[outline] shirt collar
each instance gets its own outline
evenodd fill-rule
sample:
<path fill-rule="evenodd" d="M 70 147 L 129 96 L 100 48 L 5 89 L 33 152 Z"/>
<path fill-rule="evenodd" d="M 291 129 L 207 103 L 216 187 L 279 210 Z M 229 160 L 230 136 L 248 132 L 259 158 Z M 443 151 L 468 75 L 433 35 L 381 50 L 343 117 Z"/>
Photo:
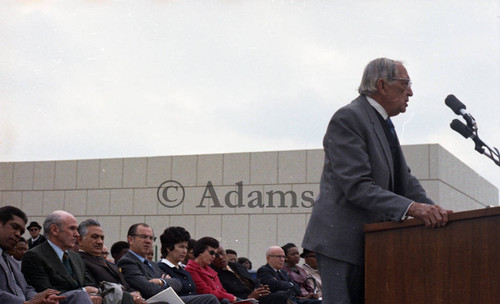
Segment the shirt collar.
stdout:
<path fill-rule="evenodd" d="M 129 252 L 136 256 L 143 264 L 144 262 L 144 260 L 147 260 L 145 258 L 139 255 L 131 250 L 129 250 Z"/>
<path fill-rule="evenodd" d="M 63 250 L 49 240 L 47 240 L 47 241 L 54 250 L 60 260 L 62 261 L 63 256 L 64 252 Z"/>
<path fill-rule="evenodd" d="M 370 105 L 382 116 L 384 120 L 387 120 L 389 117 L 385 109 L 375 100 L 368 96 L 365 96 Z"/>
<path fill-rule="evenodd" d="M 164 258 L 162 260 L 161 258 L 161 263 L 163 263 L 167 265 L 172 268 L 182 268 L 182 264 L 180 263 L 178 263 L 178 265 L 173 264 L 173 263 L 168 260 Z"/>

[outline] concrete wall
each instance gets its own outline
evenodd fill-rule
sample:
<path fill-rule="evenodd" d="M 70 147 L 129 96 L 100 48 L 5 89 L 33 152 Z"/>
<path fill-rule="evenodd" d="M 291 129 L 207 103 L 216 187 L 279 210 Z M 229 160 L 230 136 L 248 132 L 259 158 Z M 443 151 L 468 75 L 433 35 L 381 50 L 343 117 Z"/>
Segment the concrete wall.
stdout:
<path fill-rule="evenodd" d="M 318 194 L 323 158 L 323 150 L 301 150 L 264 152 L 112 159 L 0 163 L 0 205 L 14 205 L 24 210 L 30 219 L 42 223 L 46 215 L 54 210 L 63 209 L 74 214 L 79 221 L 94 217 L 102 223 L 106 236 L 105 243 L 109 248 L 114 241 L 126 240 L 126 233 L 131 223 L 146 222 L 152 226 L 158 237 L 167 226 L 177 225 L 185 227 L 195 239 L 205 236 L 217 237 L 227 248 L 235 249 L 239 255 L 249 257 L 253 262 L 255 268 L 265 263 L 264 251 L 268 246 L 295 242 L 299 247 L 310 214 L 313 200 Z M 482 208 L 487 205 L 498 205 L 498 190 L 448 152 L 438 145 L 415 145 L 402 147 L 414 174 L 419 178 L 431 197 L 445 207 L 456 211 Z"/>

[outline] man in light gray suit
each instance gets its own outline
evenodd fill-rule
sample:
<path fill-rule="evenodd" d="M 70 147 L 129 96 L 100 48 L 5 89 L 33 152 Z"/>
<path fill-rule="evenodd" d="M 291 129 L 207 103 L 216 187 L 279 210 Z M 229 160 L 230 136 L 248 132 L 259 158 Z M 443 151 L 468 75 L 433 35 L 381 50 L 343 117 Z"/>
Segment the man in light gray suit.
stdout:
<path fill-rule="evenodd" d="M 385 58 L 379 58 L 372 61 L 366 66 L 359 90 L 360 96 L 347 105 L 338 110 L 332 117 L 323 141 L 325 158 L 320 187 L 320 194 L 315 202 L 304 238 L 302 246 L 316 253 L 323 285 L 323 303 L 364 303 L 364 241 L 363 228 L 365 224 L 386 221 L 402 221 L 407 215 L 421 219 L 427 227 L 441 227 L 447 224 L 449 211 L 434 204 L 415 177 L 410 173 L 390 118 L 406 111 L 409 98 L 413 95 L 410 78 L 405 68 L 401 62 Z"/>

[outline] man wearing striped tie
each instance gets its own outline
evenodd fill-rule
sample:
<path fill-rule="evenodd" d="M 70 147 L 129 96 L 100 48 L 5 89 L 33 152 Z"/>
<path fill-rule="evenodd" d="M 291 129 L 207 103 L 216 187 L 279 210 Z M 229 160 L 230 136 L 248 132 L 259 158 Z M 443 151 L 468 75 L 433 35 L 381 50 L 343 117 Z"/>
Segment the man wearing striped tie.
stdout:
<path fill-rule="evenodd" d="M 85 284 L 91 280 L 84 279 L 85 271 L 84 264 L 79 254 L 71 250 L 74 246 L 79 235 L 77 230 L 78 224 L 74 216 L 66 211 L 58 210 L 48 215 L 43 224 L 44 231 L 47 237 L 47 241 L 30 250 L 24 255 L 22 265 L 22 271 L 29 284 L 33 286 L 38 292 L 51 288 L 63 292 L 74 290 L 85 290 L 94 304 L 102 304 L 102 298 L 97 295 L 99 289 Z"/>

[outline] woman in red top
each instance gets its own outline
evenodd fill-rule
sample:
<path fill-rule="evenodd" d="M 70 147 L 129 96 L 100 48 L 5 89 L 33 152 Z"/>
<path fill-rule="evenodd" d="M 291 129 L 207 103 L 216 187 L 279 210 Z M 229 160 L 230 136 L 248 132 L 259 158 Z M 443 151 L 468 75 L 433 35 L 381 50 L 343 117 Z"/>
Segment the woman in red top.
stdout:
<path fill-rule="evenodd" d="M 233 302 L 237 301 L 237 297 L 229 293 L 223 288 L 216 271 L 209 266 L 215 258 L 217 248 L 219 248 L 219 242 L 215 239 L 211 237 L 204 237 L 196 241 L 193 251 L 194 256 L 194 260 L 189 260 L 189 261 L 185 269 L 190 273 L 196 286 L 196 293 L 201 294 L 213 294 L 221 301 L 226 298 L 229 302 Z"/>

